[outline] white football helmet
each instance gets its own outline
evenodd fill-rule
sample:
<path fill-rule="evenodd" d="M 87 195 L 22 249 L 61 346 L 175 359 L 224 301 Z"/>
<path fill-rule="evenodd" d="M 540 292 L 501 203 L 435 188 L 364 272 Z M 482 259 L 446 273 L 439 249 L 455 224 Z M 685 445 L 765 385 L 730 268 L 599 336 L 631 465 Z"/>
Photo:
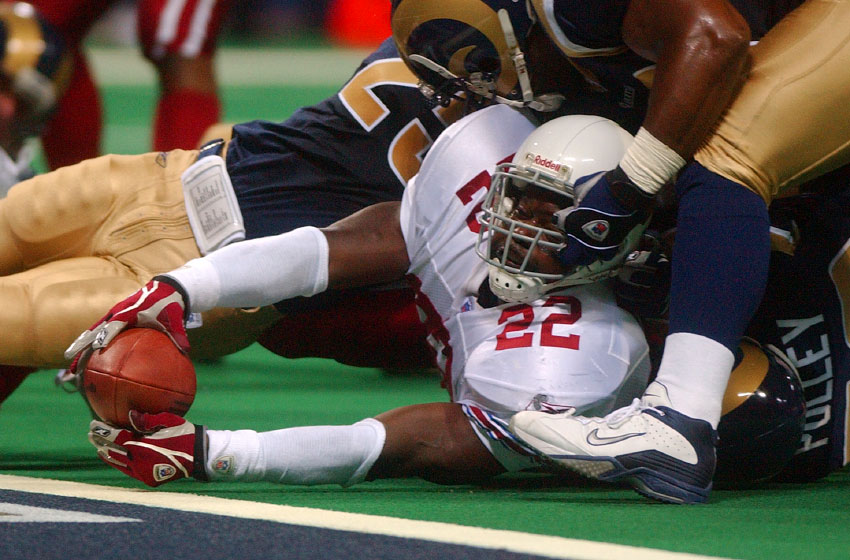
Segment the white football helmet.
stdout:
<path fill-rule="evenodd" d="M 530 184 L 563 195 L 563 209 L 576 204 L 594 181 L 584 182 L 578 194 L 574 189 L 574 183 L 579 178 L 613 169 L 618 165 L 633 137 L 614 122 L 599 116 L 569 115 L 552 120 L 533 131 L 520 147 L 511 162 L 497 165 L 488 194 L 483 204 L 477 254 L 490 265 L 489 282 L 494 295 L 507 302 L 531 302 L 557 287 L 588 283 L 614 275 L 625 257 L 636 247 L 641 232 L 626 239 L 615 257 L 604 261 L 600 260 L 560 274 L 543 273 L 530 270 L 529 257 L 537 246 L 554 254 L 566 247 L 566 237 L 553 222 L 552 227 L 538 227 L 513 218 L 514 197 Z M 508 263 L 507 258 L 512 243 L 521 244 L 527 253 L 524 260 L 518 267 Z M 494 233 L 505 237 L 504 248 L 493 245 Z"/>

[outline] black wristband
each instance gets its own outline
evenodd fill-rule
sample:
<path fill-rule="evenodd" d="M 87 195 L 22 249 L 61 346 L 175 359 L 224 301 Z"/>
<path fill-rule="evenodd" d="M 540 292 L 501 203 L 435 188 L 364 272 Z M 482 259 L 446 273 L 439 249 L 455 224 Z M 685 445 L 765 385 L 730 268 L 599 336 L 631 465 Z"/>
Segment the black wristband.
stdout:
<path fill-rule="evenodd" d="M 648 193 L 633 183 L 619 165 L 607 173 L 607 178 L 609 182 L 611 194 L 625 209 L 635 209 L 650 213 L 653 207 L 655 198 L 653 194 Z"/>
<path fill-rule="evenodd" d="M 193 468 L 192 476 L 197 480 L 207 482 L 209 478 L 206 472 L 206 430 L 204 425 L 195 425 L 195 440 L 194 445 Z"/>
<path fill-rule="evenodd" d="M 189 296 L 184 287 L 178 281 L 171 277 L 166 275 L 158 275 L 153 277 L 153 280 L 167 284 L 175 289 L 179 293 L 183 300 L 184 306 L 184 315 L 183 317 L 184 321 L 188 320 L 190 305 Z"/>

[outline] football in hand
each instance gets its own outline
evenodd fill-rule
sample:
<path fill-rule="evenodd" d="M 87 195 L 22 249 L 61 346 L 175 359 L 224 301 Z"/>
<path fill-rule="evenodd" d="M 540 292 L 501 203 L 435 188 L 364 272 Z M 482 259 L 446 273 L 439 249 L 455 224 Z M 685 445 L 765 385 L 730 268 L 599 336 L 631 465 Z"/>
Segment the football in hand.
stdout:
<path fill-rule="evenodd" d="M 129 410 L 150 413 L 169 412 L 183 416 L 188 410 L 193 402 L 196 391 L 196 377 L 192 361 L 179 350 L 167 335 L 157 330 L 148 328 L 132 328 L 122 332 L 105 348 L 94 350 L 86 365 L 82 378 L 82 385 L 85 396 L 94 414 L 105 422 L 118 427 L 129 427 Z"/>

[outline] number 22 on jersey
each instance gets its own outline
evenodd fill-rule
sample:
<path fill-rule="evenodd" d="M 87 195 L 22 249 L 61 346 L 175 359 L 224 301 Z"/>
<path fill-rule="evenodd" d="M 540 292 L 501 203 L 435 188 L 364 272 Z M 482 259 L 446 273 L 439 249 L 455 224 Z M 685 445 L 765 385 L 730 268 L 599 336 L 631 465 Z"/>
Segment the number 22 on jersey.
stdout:
<path fill-rule="evenodd" d="M 579 350 L 580 334 L 560 334 L 556 331 L 558 326 L 575 324 L 581 317 L 581 302 L 573 296 L 554 295 L 548 297 L 540 308 L 525 304 L 514 305 L 503 309 L 497 323 L 506 325 L 496 337 L 495 351 L 535 346 L 564 348 L 574 350 Z M 557 310 L 551 310 L 554 306 L 558 306 Z"/>

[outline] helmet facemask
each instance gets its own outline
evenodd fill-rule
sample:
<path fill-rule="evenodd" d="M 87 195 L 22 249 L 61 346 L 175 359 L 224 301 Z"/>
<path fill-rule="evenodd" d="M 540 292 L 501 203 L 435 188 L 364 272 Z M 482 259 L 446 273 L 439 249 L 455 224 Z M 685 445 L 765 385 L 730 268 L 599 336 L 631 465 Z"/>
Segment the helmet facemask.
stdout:
<path fill-rule="evenodd" d="M 572 204 L 572 187 L 538 170 L 523 170 L 513 163 L 503 163 L 497 167 L 479 219 L 481 225 L 476 251 L 490 266 L 490 282 L 493 293 L 505 302 L 533 301 L 564 281 L 564 274 L 556 274 L 534 270 L 533 257 L 537 250 L 554 256 L 566 246 L 566 239 L 563 233 L 554 227 L 539 226 L 517 218 L 514 210 L 519 200 L 532 188 L 544 189 L 556 193 L 563 201 L 564 208 Z"/>
<path fill-rule="evenodd" d="M 420 90 L 435 105 L 447 105 L 452 99 L 463 98 L 465 102 L 481 106 L 497 102 L 519 108 L 526 107 L 539 111 L 552 111 L 558 108 L 564 97 L 557 94 L 535 96 L 531 86 L 522 47 L 532 23 L 524 4 L 507 0 L 490 0 L 474 6 L 467 4 L 436 4 L 427 0 L 395 0 L 393 11 L 393 35 L 402 57 L 420 79 Z"/>
<path fill-rule="evenodd" d="M 415 74 L 420 77 L 418 87 L 420 91 L 433 107 L 440 106 L 446 107 L 454 100 L 460 101 L 477 109 L 490 105 L 499 97 L 495 94 L 496 85 L 494 74 L 490 72 L 475 72 L 466 78 L 459 77 L 440 65 L 422 55 L 412 54 L 409 58 L 409 63 L 416 69 Z M 421 76 L 431 76 L 425 80 Z"/>
<path fill-rule="evenodd" d="M 601 117 L 574 115 L 555 119 L 535 130 L 522 144 L 511 162 L 497 165 L 479 218 L 480 228 L 476 252 L 489 266 L 490 288 L 497 297 L 506 302 L 531 302 L 557 288 L 590 283 L 616 274 L 628 254 L 634 250 L 639 239 L 630 238 L 620 245 L 612 258 L 598 258 L 586 264 L 556 271 L 543 255 L 560 262 L 559 253 L 576 240 L 568 237 L 558 226 L 557 213 L 576 204 L 582 193 L 577 192 L 574 184 L 577 179 L 612 168 L 617 164 L 632 138 L 616 124 Z M 537 213 L 533 216 L 517 211 L 518 200 L 526 196 L 547 200 L 553 209 L 550 216 Z M 538 263 L 545 263 L 547 270 L 538 269 Z"/>

